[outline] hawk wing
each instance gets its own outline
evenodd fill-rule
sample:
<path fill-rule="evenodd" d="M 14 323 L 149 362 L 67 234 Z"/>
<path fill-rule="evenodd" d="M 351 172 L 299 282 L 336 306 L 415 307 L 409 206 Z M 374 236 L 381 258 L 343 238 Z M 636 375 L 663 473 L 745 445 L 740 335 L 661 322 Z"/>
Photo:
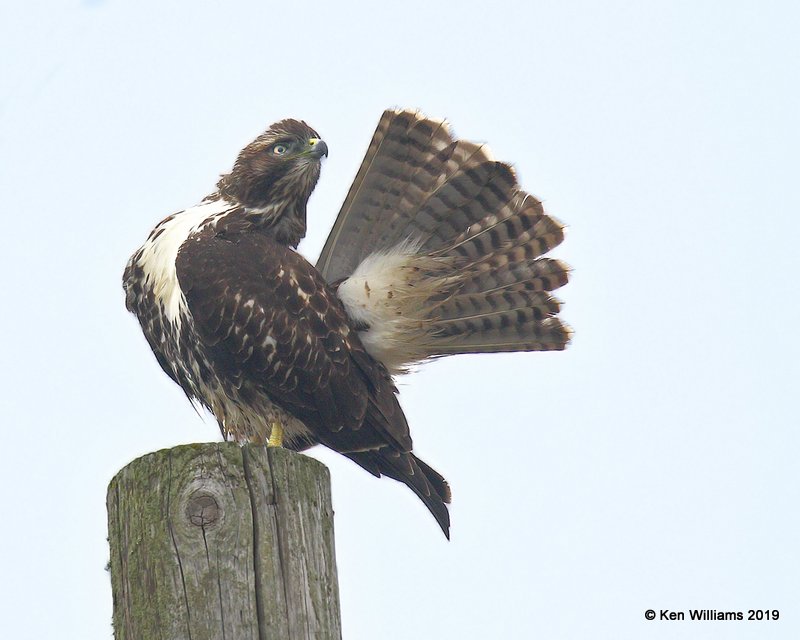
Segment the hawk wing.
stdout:
<path fill-rule="evenodd" d="M 449 490 L 443 478 L 411 454 L 412 443 L 406 419 L 396 397 L 396 390 L 387 371 L 364 350 L 356 331 L 352 329 L 341 302 L 313 266 L 297 253 L 264 235 L 252 234 L 208 235 L 188 239 L 180 249 L 176 263 L 178 279 L 199 338 L 218 375 L 237 388 L 264 394 L 275 404 L 301 420 L 319 442 L 348 456 L 376 476 L 383 474 L 404 482 L 424 501 L 447 535 L 449 520 L 444 502 L 449 501 Z"/>

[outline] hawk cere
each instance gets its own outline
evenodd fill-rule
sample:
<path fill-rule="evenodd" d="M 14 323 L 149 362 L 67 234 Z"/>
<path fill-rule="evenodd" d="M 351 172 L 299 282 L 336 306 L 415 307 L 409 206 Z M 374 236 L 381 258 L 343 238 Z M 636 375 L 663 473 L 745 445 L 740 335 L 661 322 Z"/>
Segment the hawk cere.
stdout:
<path fill-rule="evenodd" d="M 241 151 L 231 172 L 219 179 L 217 190 L 196 206 L 171 215 L 158 224 L 128 262 L 123 278 L 127 308 L 136 315 L 159 364 L 190 398 L 214 413 L 225 439 L 271 443 L 299 451 L 319 443 L 345 455 L 371 473 L 403 482 L 425 503 L 448 538 L 450 490 L 444 478 L 414 454 L 408 426 L 392 378 L 416 363 L 451 354 L 565 349 L 570 331 L 556 316 L 560 304 L 550 293 L 568 282 L 568 267 L 543 255 L 563 240 L 563 226 L 544 212 L 540 201 L 520 189 L 510 165 L 493 160 L 485 146 L 454 139 L 447 124 L 413 111 L 385 111 L 315 268 L 294 250 L 306 232 L 306 204 L 317 182 L 327 146 L 307 124 L 290 118 L 276 123 Z"/>

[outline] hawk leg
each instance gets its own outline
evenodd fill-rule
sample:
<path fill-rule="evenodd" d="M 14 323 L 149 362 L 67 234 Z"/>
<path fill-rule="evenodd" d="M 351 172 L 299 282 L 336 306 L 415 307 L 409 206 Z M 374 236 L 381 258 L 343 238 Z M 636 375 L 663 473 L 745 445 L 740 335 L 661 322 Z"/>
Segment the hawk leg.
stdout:
<path fill-rule="evenodd" d="M 267 443 L 268 447 L 283 447 L 283 428 L 279 421 L 274 421 L 271 426 L 271 431 L 269 439 Z"/>

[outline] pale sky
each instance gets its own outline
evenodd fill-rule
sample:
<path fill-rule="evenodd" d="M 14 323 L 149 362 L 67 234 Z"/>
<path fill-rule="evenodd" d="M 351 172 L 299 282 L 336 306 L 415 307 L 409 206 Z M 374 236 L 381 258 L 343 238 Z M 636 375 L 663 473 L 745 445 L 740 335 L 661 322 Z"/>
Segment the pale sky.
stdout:
<path fill-rule="evenodd" d="M 3 204 L 2 279 L 5 365 L 0 478 L 6 522 L 0 530 L 0 613 L 4 639 L 111 639 L 111 591 L 107 573 L 105 489 L 112 476 L 133 458 L 161 448 L 220 438 L 214 419 L 199 419 L 179 388 L 161 372 L 124 303 L 120 276 L 128 257 L 162 217 L 199 201 L 229 169 L 239 149 L 275 120 L 300 117 L 321 133 L 331 150 L 309 210 L 309 234 L 300 251 L 315 261 L 383 108 L 413 107 L 450 120 L 459 137 L 488 142 L 497 158 L 513 162 L 523 185 L 570 227 L 557 256 L 574 266 L 573 282 L 559 293 L 576 338 L 566 353 L 459 357 L 442 360 L 399 381 L 418 455 L 446 476 L 453 490 L 452 541 L 447 543 L 423 505 L 399 483 L 375 479 L 336 453 L 312 451 L 331 468 L 344 636 L 346 640 L 529 638 L 800 638 L 800 489 L 798 484 L 800 368 L 798 128 L 799 8 L 791 2 L 405 2 L 401 3 L 217 1 L 28 0 L 0 7 L 0 200 Z M 648 622 L 645 610 L 779 609 L 776 622 Z"/>

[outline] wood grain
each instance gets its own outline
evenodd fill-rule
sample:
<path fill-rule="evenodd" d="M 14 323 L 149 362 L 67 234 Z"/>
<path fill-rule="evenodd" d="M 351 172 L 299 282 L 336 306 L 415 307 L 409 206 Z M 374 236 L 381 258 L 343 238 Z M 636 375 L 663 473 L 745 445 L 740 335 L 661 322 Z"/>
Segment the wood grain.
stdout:
<path fill-rule="evenodd" d="M 329 474 L 327 468 L 317 461 L 291 451 L 230 443 L 213 443 L 182 446 L 149 454 L 130 463 L 110 482 L 107 500 L 116 640 L 194 640 L 341 639 Z"/>

